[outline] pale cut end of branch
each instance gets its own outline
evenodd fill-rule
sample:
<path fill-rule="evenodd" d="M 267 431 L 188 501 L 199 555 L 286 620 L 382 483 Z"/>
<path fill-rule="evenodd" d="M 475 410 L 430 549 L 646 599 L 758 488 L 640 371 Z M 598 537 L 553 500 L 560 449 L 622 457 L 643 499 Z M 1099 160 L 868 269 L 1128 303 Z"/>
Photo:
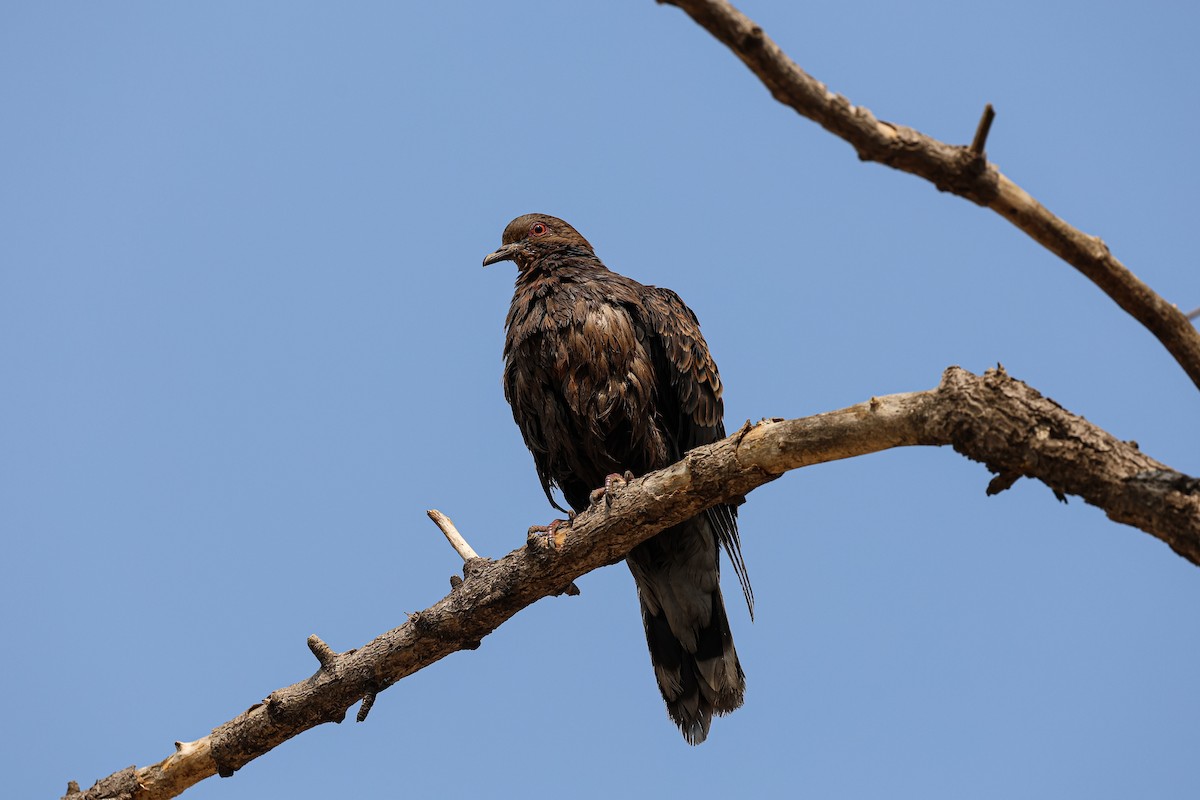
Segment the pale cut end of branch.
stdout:
<path fill-rule="evenodd" d="M 182 757 L 187 757 L 208 749 L 209 741 L 206 736 L 205 739 L 189 742 L 175 741 L 176 754 Z"/>
<path fill-rule="evenodd" d="M 435 509 L 429 509 L 426 514 L 437 525 L 451 545 L 465 562 L 480 557 L 466 541 L 449 518 L 441 512 Z"/>
<path fill-rule="evenodd" d="M 977 127 L 974 138 L 970 146 L 971 152 L 977 155 L 982 156 L 985 150 L 987 140 L 991 126 L 995 118 L 995 109 L 989 102 L 985 107 Z"/>
<path fill-rule="evenodd" d="M 307 644 L 320 663 L 322 669 L 328 669 L 331 665 L 338 654 L 318 637 L 314 634 L 307 638 Z"/>

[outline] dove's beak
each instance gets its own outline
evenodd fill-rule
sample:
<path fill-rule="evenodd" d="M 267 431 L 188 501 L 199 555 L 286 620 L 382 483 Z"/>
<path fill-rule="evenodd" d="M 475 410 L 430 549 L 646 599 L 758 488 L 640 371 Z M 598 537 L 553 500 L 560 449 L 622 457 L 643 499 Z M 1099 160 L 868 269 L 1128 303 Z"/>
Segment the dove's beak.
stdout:
<path fill-rule="evenodd" d="M 486 256 L 483 260 L 483 266 L 485 267 L 498 262 L 508 260 L 515 260 L 519 247 L 517 243 L 511 243 L 500 246 L 500 248 Z"/>

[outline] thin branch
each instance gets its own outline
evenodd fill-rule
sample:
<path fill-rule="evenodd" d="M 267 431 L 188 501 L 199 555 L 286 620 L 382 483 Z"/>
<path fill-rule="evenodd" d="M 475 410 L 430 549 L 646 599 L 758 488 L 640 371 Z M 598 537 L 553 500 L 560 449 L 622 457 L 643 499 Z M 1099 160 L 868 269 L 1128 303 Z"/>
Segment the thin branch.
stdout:
<path fill-rule="evenodd" d="M 1060 258 L 1075 267 L 1156 336 L 1194 382 L 1200 388 L 1200 333 L 1175 306 L 1165 301 L 1115 258 L 1101 239 L 1083 233 L 1053 214 L 972 148 L 947 144 L 905 126 L 877 120 L 867 108 L 854 105 L 803 71 L 754 22 L 724 0 L 656 0 L 679 7 L 739 57 L 778 100 L 852 144 L 861 160 L 874 161 L 926 178 L 940 190 L 954 193 L 995 211 Z"/>
<path fill-rule="evenodd" d="M 177 752 L 155 765 L 118 771 L 83 793 L 73 784 L 64 800 L 156 800 L 173 797 L 211 774 L 229 775 L 282 742 L 323 722 L 340 722 L 351 705 L 362 700 L 361 719 L 380 690 L 456 651 L 477 648 L 483 638 L 519 611 L 593 569 L 620 561 L 636 544 L 714 504 L 731 501 L 793 469 L 903 446 L 949 446 L 1004 477 L 993 485 L 1003 490 L 1020 477 L 1038 478 L 1057 493 L 1077 494 L 1115 519 L 1153 534 L 1194 564 L 1200 564 L 1200 480 L 1180 474 L 1145 455 L 998 370 L 979 376 L 951 367 L 935 390 L 873 398 L 856 406 L 801 419 L 763 421 L 714 444 L 692 450 L 679 463 L 630 482 L 612 498 L 573 518 L 560 547 L 534 546 L 541 538 L 495 562 L 473 558 L 477 567 L 442 600 L 356 650 L 338 653 L 313 636 L 308 643 L 322 665 L 309 679 L 280 689 L 196 742 L 177 744 Z"/>
<path fill-rule="evenodd" d="M 1185 315 L 1189 321 L 1194 320 L 1200 317 L 1200 307 L 1198 307 Z"/>
<path fill-rule="evenodd" d="M 452 521 L 443 513 L 435 509 L 431 509 L 426 512 L 430 519 L 437 525 L 451 545 L 464 561 L 468 562 L 479 557 L 478 555 L 456 528 Z"/>
<path fill-rule="evenodd" d="M 330 648 L 324 641 L 314 634 L 309 636 L 307 642 L 310 649 L 322 667 L 326 669 L 331 668 L 338 654 Z"/>
<path fill-rule="evenodd" d="M 991 102 L 986 105 L 980 120 L 973 140 L 970 146 L 970 151 L 977 156 L 984 156 L 987 138 L 990 132 L 991 126 L 995 118 L 995 112 Z"/>

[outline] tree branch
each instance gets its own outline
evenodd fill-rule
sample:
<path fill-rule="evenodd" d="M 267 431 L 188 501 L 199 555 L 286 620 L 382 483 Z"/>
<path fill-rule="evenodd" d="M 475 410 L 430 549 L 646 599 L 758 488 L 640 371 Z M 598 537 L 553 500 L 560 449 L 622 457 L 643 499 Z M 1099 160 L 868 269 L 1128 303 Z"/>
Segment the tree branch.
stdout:
<path fill-rule="evenodd" d="M 1000 214 L 1046 248 L 1079 270 L 1120 306 L 1153 333 L 1200 388 L 1200 334 L 1179 309 L 1155 293 L 1113 256 L 1101 239 L 1083 233 L 1050 212 L 987 160 L 983 150 L 991 120 L 985 110 L 972 147 L 949 145 L 913 129 L 876 119 L 866 107 L 852 105 L 845 97 L 834 93 L 795 64 L 761 28 L 725 0 L 656 0 L 679 7 L 737 55 L 779 101 L 850 143 L 863 161 L 875 161 L 929 180 L 940 190 L 954 193 Z"/>
<path fill-rule="evenodd" d="M 998 369 L 979 377 L 952 366 L 935 390 L 874 398 L 851 407 L 806 418 L 747 423 L 730 438 L 690 451 L 681 462 L 609 491 L 609 499 L 574 518 L 561 545 L 552 546 L 540 535 L 498 561 L 469 557 L 461 580 L 444 599 L 358 649 L 338 654 L 313 635 L 308 643 L 321 666 L 309 679 L 278 690 L 196 742 L 176 743 L 176 752 L 155 766 L 122 769 L 82 793 L 73 781 L 64 800 L 156 800 L 173 797 L 211 774 L 227 776 L 286 740 L 323 722 L 341 722 L 350 706 L 363 699 L 360 721 L 379 691 L 456 651 L 477 648 L 483 638 L 519 611 L 596 568 L 620 561 L 636 544 L 714 504 L 731 501 L 793 469 L 903 446 L 950 446 L 999 475 L 992 485 L 1005 489 L 1021 476 L 1039 479 L 1056 492 L 1075 494 L 1104 509 L 1112 520 L 1133 525 L 1161 539 L 1193 564 L 1200 564 L 1200 481 L 1176 472 L 1063 408 Z"/>
<path fill-rule="evenodd" d="M 970 152 L 975 155 L 979 156 L 983 156 L 985 152 L 987 138 L 990 132 L 990 129 L 995 117 L 995 112 L 991 103 L 987 103 L 977 127 L 976 133 L 970 146 Z"/>
<path fill-rule="evenodd" d="M 435 509 L 431 509 L 426 512 L 428 517 L 436 524 L 448 541 L 465 563 L 480 557 L 469 544 L 446 515 Z"/>

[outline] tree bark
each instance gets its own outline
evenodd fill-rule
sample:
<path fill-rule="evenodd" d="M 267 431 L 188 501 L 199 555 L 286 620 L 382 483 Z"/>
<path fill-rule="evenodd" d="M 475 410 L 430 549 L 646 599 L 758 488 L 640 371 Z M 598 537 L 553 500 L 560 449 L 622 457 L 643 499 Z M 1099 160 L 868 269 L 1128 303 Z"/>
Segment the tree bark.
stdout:
<path fill-rule="evenodd" d="M 362 700 L 358 720 L 364 719 L 378 692 L 453 652 L 478 647 L 482 639 L 522 609 L 544 597 L 564 593 L 576 578 L 594 569 L 620 561 L 637 544 L 717 503 L 736 502 L 754 489 L 793 469 L 903 446 L 948 446 L 996 472 L 988 493 L 1000 492 L 1022 476 L 1040 480 L 1060 495 L 1074 494 L 1101 508 L 1112 518 L 1154 535 L 1192 563 L 1200 565 L 1200 480 L 1179 473 L 1140 452 L 1135 444 L 1119 440 L 998 369 L 979 376 L 951 366 L 935 390 L 873 398 L 858 405 L 805 418 L 750 423 L 722 441 L 690 451 L 680 462 L 610 491 L 606 500 L 574 518 L 559 544 L 531 534 L 527 544 L 497 561 L 467 557 L 463 577 L 442 600 L 358 649 L 337 654 L 314 635 L 307 643 L 321 665 L 309 679 L 280 689 L 196 742 L 176 742 L 176 752 L 154 766 L 122 769 L 82 793 L 73 782 L 63 800 L 156 800 L 173 797 L 214 773 L 227 776 L 284 741 L 323 722 L 341 722 L 350 706 Z"/>

